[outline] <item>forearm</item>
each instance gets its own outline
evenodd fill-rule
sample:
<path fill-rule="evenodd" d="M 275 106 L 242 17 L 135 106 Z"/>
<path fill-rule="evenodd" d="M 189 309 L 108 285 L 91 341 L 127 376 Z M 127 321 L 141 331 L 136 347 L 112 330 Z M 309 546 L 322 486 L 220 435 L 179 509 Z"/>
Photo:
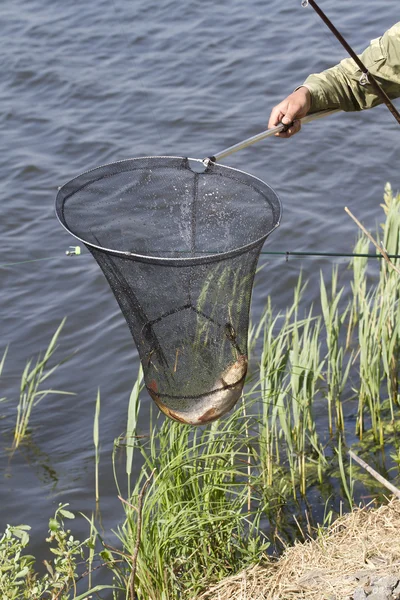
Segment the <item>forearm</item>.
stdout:
<path fill-rule="evenodd" d="M 311 92 L 311 108 L 309 112 L 316 112 L 321 110 L 338 108 L 345 111 L 357 111 L 370 108 L 382 102 L 369 83 L 363 86 L 360 82 L 362 73 L 352 59 L 346 59 L 336 66 L 317 74 L 310 75 L 303 85 Z M 391 98 L 400 97 L 400 22 L 391 28 L 380 38 L 373 41 L 360 57 L 366 67 Z"/>

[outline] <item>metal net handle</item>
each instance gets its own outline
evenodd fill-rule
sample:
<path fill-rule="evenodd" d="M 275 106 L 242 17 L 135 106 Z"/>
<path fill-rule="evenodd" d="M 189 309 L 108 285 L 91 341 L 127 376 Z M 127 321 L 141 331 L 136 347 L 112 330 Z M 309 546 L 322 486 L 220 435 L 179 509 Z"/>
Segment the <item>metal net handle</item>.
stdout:
<path fill-rule="evenodd" d="M 271 129 L 265 130 L 260 133 L 246 139 L 223 150 L 218 153 L 204 159 L 202 163 L 207 164 L 211 161 L 216 162 L 240 150 L 276 134 L 287 130 L 292 124 L 287 125 L 280 123 L 279 125 Z M 331 115 L 338 112 L 341 112 L 339 108 L 334 110 L 326 110 L 317 112 L 306 116 L 300 119 L 300 123 L 305 124 L 323 117 Z"/>

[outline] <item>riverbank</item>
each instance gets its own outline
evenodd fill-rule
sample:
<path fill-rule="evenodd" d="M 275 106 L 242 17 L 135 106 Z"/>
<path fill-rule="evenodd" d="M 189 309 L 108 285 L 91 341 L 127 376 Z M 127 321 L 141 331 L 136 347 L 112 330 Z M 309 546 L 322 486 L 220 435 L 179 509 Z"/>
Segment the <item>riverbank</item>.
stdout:
<path fill-rule="evenodd" d="M 316 538 L 286 548 L 282 556 L 276 562 L 268 558 L 264 564 L 252 567 L 222 581 L 199 596 L 198 600 L 360 600 L 400 600 L 400 500 L 396 499 L 376 509 L 368 508 L 358 509 L 337 519 L 326 531 L 318 530 Z"/>

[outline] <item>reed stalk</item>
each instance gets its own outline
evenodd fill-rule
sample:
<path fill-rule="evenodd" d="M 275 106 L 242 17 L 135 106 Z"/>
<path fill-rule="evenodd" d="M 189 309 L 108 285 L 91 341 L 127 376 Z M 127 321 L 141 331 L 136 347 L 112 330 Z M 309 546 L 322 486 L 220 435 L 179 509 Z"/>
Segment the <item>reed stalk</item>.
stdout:
<path fill-rule="evenodd" d="M 100 405 L 101 402 L 100 397 L 100 390 L 98 389 L 96 401 L 95 413 L 93 429 L 93 438 L 95 450 L 95 494 L 96 504 L 98 503 L 100 498 L 99 493 L 99 470 L 100 456 L 99 433 Z"/>
<path fill-rule="evenodd" d="M 327 366 L 326 379 L 327 390 L 326 393 L 328 404 L 328 423 L 330 435 L 333 436 L 333 406 L 335 410 L 335 423 L 337 431 L 344 431 L 344 420 L 342 402 L 342 397 L 348 378 L 350 370 L 352 358 L 352 352 L 348 359 L 346 367 L 344 369 L 344 348 L 341 341 L 341 332 L 346 318 L 349 311 L 348 305 L 342 313 L 339 305 L 343 292 L 343 287 L 338 291 L 338 269 L 336 265 L 332 271 L 330 298 L 328 295 L 322 273 L 320 275 L 320 284 L 321 306 L 322 313 L 326 335 L 327 354 L 326 359 Z"/>
<path fill-rule="evenodd" d="M 53 356 L 57 348 L 57 342 L 65 322 L 64 318 L 53 336 L 47 349 L 43 357 L 39 355 L 35 363 L 32 358 L 26 365 L 21 380 L 19 402 L 17 408 L 17 416 L 14 434 L 13 449 L 17 448 L 26 435 L 33 408 L 46 397 L 51 394 L 62 395 L 74 395 L 74 393 L 51 389 L 42 389 L 43 384 L 56 370 L 61 365 L 68 360 L 69 357 L 62 360 L 52 367 L 49 368 L 48 363 Z"/>
<path fill-rule="evenodd" d="M 345 467 L 343 457 L 343 453 L 342 438 L 339 433 L 338 440 L 338 446 L 336 449 L 338 460 L 340 476 L 342 486 L 349 505 L 350 509 L 354 506 L 354 482 L 352 477 L 351 462 L 350 460 L 349 484 L 347 481 Z"/>
<path fill-rule="evenodd" d="M 126 438 L 126 469 L 128 488 L 128 496 L 131 497 L 131 479 L 134 449 L 135 445 L 135 438 L 137 431 L 137 427 L 140 404 L 140 398 L 139 396 L 141 388 L 143 384 L 143 370 L 140 365 L 138 376 L 131 392 L 128 407 L 127 427 Z"/>
<path fill-rule="evenodd" d="M 8 350 L 8 347 L 7 347 L 4 352 L 2 358 L 0 362 L 0 377 L 1 377 L 3 370 Z M 6 397 L 1 397 L 0 400 L 0 402 L 2 402 L 6 400 Z"/>

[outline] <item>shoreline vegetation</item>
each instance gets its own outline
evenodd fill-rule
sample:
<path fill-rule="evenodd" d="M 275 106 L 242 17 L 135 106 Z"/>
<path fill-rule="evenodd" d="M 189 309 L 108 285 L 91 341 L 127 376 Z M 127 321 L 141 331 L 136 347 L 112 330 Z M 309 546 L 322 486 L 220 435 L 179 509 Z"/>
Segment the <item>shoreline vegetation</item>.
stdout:
<path fill-rule="evenodd" d="M 371 267 L 367 259 L 357 257 L 346 268 L 334 266 L 328 283 L 320 274 L 320 299 L 311 306 L 303 299 L 306 285 L 300 274 L 291 306 L 278 313 L 269 300 L 260 321 L 250 327 L 250 372 L 242 399 L 228 416 L 206 427 L 194 428 L 157 417 L 152 419 L 146 432 L 137 431 L 142 376 L 141 371 L 130 396 L 126 434 L 115 441 L 112 458 L 121 511 L 115 532 L 103 534 L 94 516 L 88 519 L 88 538 L 77 542 L 64 522 L 75 516 L 66 505 L 60 505 L 49 524 L 49 539 L 56 559 L 45 563 L 47 574 L 38 576 L 34 558 L 29 556 L 29 527 L 9 527 L 0 538 L 0 596 L 8 600 L 46 598 L 57 600 L 82 599 L 90 597 L 150 600 L 236 599 L 246 600 L 306 598 L 310 600 L 344 599 L 355 579 L 347 582 L 348 587 L 336 591 L 319 557 L 313 573 L 312 556 L 317 560 L 317 546 L 333 549 L 346 527 L 354 533 L 354 552 L 360 539 L 373 548 L 380 544 L 380 520 L 396 523 L 400 512 L 398 500 L 372 511 L 356 510 L 335 520 L 337 516 L 374 497 L 377 504 L 386 502 L 383 488 L 347 456 L 350 447 L 396 486 L 400 480 L 399 415 L 400 294 L 399 273 L 383 258 Z M 400 254 L 400 194 L 395 195 L 387 183 L 382 206 L 385 217 L 378 234 L 386 253 Z M 29 362 L 22 379 L 27 382 L 21 394 L 26 394 L 30 381 L 36 403 L 52 392 L 41 385 L 57 367 L 49 365 L 62 324 L 50 343 L 46 361 Z M 96 399 L 94 435 L 96 483 L 98 479 L 100 391 Z M 28 428 L 35 406 L 32 402 L 23 430 L 17 426 L 18 444 L 28 444 L 35 431 Z M 368 253 L 371 240 L 361 231 L 353 252 Z M 274 576 L 284 582 L 283 565 L 288 564 L 288 588 L 273 587 Z M 358 571 L 369 567 L 369 546 L 358 558 Z M 116 463 L 125 460 L 126 481 L 118 481 Z M 391 538 L 389 551 L 396 552 L 395 562 L 400 560 L 399 542 Z M 294 566 L 295 551 L 299 560 L 306 553 L 311 564 Z M 132 461 L 143 466 L 136 480 L 132 481 Z M 362 520 L 378 538 L 364 538 Z M 336 563 L 335 570 L 347 575 L 349 567 Z M 301 578 L 309 575 L 313 575 L 302 589 Z M 5 350 L 0 365 L 0 379 L 6 356 Z M 400 266 L 400 259 L 393 259 L 394 267 Z M 307 541 L 299 551 L 299 540 Z"/>

